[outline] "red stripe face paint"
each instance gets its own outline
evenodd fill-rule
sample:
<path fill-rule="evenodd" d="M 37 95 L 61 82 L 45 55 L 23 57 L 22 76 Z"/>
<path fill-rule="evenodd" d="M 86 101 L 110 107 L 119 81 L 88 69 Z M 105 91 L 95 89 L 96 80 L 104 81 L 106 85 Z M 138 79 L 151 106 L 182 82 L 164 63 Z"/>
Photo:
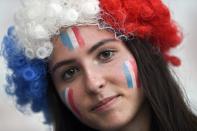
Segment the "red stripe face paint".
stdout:
<path fill-rule="evenodd" d="M 62 100 L 66 105 L 76 116 L 80 118 L 81 116 L 81 114 L 77 108 L 77 107 L 74 100 L 74 93 L 72 89 L 70 88 L 65 88 L 65 90 L 59 93 L 60 96 Z"/>
<path fill-rule="evenodd" d="M 140 87 L 138 76 L 138 71 L 136 61 L 133 59 L 135 58 L 129 60 L 130 64 L 131 63 L 135 77 L 137 89 L 138 88 Z"/>
<path fill-rule="evenodd" d="M 72 50 L 74 49 L 83 47 L 85 45 L 84 40 L 81 35 L 79 30 L 78 27 L 74 26 L 72 27 L 67 29 L 66 32 L 62 32 L 60 35 L 61 40 L 64 45 L 65 46 Z"/>
<path fill-rule="evenodd" d="M 85 44 L 84 40 L 81 35 L 78 28 L 79 27 L 73 26 L 72 29 L 75 35 L 77 40 L 80 47 L 83 47 Z"/>
<path fill-rule="evenodd" d="M 68 102 L 70 106 L 77 115 L 78 116 L 80 117 L 81 116 L 80 113 L 77 108 L 74 101 L 73 93 L 74 93 L 72 89 L 68 89 Z"/>

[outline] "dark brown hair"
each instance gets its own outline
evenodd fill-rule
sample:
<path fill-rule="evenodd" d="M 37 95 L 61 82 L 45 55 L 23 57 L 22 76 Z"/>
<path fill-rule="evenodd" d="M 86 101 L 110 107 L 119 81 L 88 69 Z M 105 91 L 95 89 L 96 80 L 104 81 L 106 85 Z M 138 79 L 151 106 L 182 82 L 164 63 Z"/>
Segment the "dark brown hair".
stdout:
<path fill-rule="evenodd" d="M 139 77 L 143 91 L 144 89 L 145 98 L 150 107 L 151 111 L 152 120 L 151 125 L 151 131 L 197 131 L 197 117 L 193 114 L 185 100 L 182 91 L 172 75 L 170 69 L 167 64 L 159 50 L 155 48 L 149 43 L 145 40 L 141 40 L 137 38 L 133 38 L 131 39 L 124 39 L 123 41 L 128 49 L 129 49 L 134 56 L 136 60 L 138 67 Z M 61 101 L 55 89 L 51 78 L 49 78 L 50 88 L 48 89 L 49 101 L 50 108 L 52 115 L 53 119 L 53 123 L 55 127 L 55 131 L 73 131 L 77 130 L 94 131 L 94 130 L 81 123 L 64 105 Z"/>

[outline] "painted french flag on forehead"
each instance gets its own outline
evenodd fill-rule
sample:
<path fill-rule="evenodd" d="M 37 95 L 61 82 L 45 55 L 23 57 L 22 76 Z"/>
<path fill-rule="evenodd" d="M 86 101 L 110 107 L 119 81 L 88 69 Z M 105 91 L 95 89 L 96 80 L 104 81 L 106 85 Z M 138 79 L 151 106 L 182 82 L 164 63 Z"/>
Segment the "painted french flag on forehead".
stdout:
<path fill-rule="evenodd" d="M 66 30 L 66 32 L 61 33 L 60 36 L 62 43 L 67 47 L 72 50 L 77 48 L 85 46 L 84 45 L 84 41 L 79 31 L 79 29 L 75 26 L 71 27 Z"/>
<path fill-rule="evenodd" d="M 72 89 L 70 88 L 64 88 L 66 89 L 62 92 L 60 92 L 60 96 L 63 101 L 67 106 L 76 116 L 81 117 L 81 115 L 75 104 L 73 94 L 74 93 Z"/>
<path fill-rule="evenodd" d="M 127 81 L 128 88 L 133 88 L 138 87 L 137 80 L 138 82 L 137 77 L 137 67 L 135 61 L 131 59 L 132 60 L 128 60 L 123 63 L 123 70 L 125 77 Z"/>

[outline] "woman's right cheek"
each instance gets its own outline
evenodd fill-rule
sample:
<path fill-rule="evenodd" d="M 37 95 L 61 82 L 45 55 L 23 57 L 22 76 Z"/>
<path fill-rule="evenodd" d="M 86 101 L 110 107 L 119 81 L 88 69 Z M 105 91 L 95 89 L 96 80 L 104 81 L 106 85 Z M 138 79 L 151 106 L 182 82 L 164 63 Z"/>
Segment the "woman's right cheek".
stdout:
<path fill-rule="evenodd" d="M 65 89 L 59 92 L 60 97 L 64 104 L 73 112 L 76 117 L 80 118 L 81 117 L 81 113 L 79 112 L 75 99 L 76 101 L 75 96 L 77 96 L 73 93 L 75 93 L 73 89 L 71 88 L 66 87 Z"/>

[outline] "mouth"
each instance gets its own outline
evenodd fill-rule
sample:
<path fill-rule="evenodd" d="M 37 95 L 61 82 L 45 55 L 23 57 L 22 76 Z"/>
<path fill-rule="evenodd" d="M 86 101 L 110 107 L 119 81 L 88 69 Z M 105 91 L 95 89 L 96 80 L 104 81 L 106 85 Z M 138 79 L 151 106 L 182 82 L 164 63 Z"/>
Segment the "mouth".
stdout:
<path fill-rule="evenodd" d="M 117 95 L 113 96 L 105 98 L 97 103 L 91 110 L 91 111 L 95 111 L 100 112 L 104 111 L 110 108 L 120 96 L 121 95 Z"/>

